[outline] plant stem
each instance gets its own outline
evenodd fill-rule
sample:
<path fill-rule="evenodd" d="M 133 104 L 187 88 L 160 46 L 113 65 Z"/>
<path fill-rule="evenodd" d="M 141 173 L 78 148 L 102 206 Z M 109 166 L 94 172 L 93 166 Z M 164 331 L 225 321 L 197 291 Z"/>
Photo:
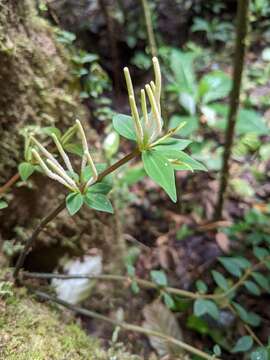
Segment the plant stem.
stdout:
<path fill-rule="evenodd" d="M 14 174 L 1 188 L 0 186 L 0 195 L 3 194 L 18 181 L 20 177 L 19 173 Z"/>
<path fill-rule="evenodd" d="M 13 275 L 16 280 L 18 277 L 19 271 L 22 267 L 24 263 L 26 257 L 34 243 L 36 239 L 39 234 L 49 222 L 53 220 L 61 211 L 65 209 L 65 201 L 63 201 L 54 209 L 47 215 L 43 218 L 27 241 L 25 246 L 18 259 L 16 263 Z M 140 154 L 139 149 L 136 148 L 130 153 L 106 169 L 101 173 L 98 176 L 96 183 L 101 181 L 105 177 L 138 155 Z"/>
<path fill-rule="evenodd" d="M 229 163 L 230 161 L 232 148 L 239 104 L 242 76 L 244 65 L 247 32 L 248 26 L 248 16 L 249 0 L 238 0 L 237 19 L 236 39 L 235 48 L 233 80 L 233 86 L 230 95 L 230 103 L 225 139 L 223 158 L 223 165 L 222 167 L 217 202 L 214 216 L 214 220 L 218 220 L 222 218 L 223 207 L 229 176 Z"/>
<path fill-rule="evenodd" d="M 73 305 L 59 298 L 55 297 L 43 292 L 29 289 L 33 292 L 41 299 L 54 302 L 67 308 L 77 313 L 88 317 L 97 319 L 109 323 L 114 326 L 117 326 L 125 330 L 130 331 L 141 333 L 146 335 L 158 337 L 166 341 L 176 345 L 180 348 L 192 354 L 197 355 L 204 359 L 211 360 L 213 357 L 202 351 L 193 347 L 192 346 L 181 341 L 171 336 L 149 329 L 136 325 L 111 319 L 111 318 L 89 310 Z M 217 360 L 221 360 L 220 358 L 215 358 Z"/>
<path fill-rule="evenodd" d="M 246 280 L 251 274 L 254 271 L 259 267 L 264 264 L 264 262 L 270 259 L 270 256 L 260 261 L 250 268 L 246 270 L 245 274 L 229 289 L 227 291 L 217 294 L 201 294 L 176 288 L 170 287 L 163 287 L 161 288 L 156 284 L 148 280 L 145 280 L 137 277 L 133 277 L 121 275 L 105 274 L 93 276 L 92 275 L 72 274 L 68 275 L 66 274 L 44 273 L 26 272 L 22 272 L 22 278 L 52 279 L 54 278 L 66 280 L 71 279 L 88 279 L 106 281 L 129 282 L 135 281 L 143 288 L 161 290 L 168 293 L 172 295 L 176 295 L 192 299 L 209 299 L 216 300 L 221 299 L 226 297 L 233 291 L 237 290 Z"/>

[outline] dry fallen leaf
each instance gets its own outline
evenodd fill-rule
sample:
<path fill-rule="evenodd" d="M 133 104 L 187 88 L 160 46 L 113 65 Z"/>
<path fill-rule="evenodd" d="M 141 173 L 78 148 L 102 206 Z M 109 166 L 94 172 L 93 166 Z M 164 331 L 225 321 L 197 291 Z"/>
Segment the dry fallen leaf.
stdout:
<path fill-rule="evenodd" d="M 230 251 L 230 242 L 228 237 L 225 233 L 219 232 L 216 235 L 216 241 L 220 249 L 225 253 L 229 253 Z"/>
<path fill-rule="evenodd" d="M 174 315 L 159 301 L 156 301 L 151 304 L 145 306 L 143 310 L 143 314 L 145 318 L 145 322 L 143 323 L 143 327 L 150 330 L 156 331 L 161 333 L 175 338 L 179 340 L 183 339 L 182 332 L 178 324 Z M 153 336 L 148 335 L 149 339 L 151 345 L 157 352 L 160 356 L 170 355 L 175 356 L 180 353 L 183 353 L 179 347 L 167 342 L 166 340 Z M 177 357 L 173 357 L 174 359 Z"/>

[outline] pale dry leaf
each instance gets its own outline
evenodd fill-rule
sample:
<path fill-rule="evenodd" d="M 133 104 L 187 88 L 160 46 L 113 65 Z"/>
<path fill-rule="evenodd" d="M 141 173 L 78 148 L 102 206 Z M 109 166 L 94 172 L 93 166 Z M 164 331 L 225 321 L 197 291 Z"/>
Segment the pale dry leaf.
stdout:
<path fill-rule="evenodd" d="M 145 322 L 143 323 L 143 327 L 147 329 L 155 331 L 180 340 L 183 338 L 181 329 L 180 328 L 175 317 L 161 302 L 156 301 L 151 304 L 145 306 L 143 310 L 143 314 L 145 318 Z M 160 356 L 164 356 L 167 354 L 175 356 L 182 352 L 179 347 L 170 343 L 163 339 L 157 337 L 149 335 L 149 340 L 151 345 L 157 352 Z"/>
<path fill-rule="evenodd" d="M 228 237 L 225 233 L 219 232 L 216 235 L 216 241 L 220 249 L 225 253 L 229 253 L 230 251 L 230 242 Z"/>

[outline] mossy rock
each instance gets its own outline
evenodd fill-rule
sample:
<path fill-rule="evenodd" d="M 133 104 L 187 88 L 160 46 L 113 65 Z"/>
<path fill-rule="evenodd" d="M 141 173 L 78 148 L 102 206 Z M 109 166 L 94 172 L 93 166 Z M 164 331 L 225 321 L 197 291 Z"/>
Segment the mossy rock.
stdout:
<path fill-rule="evenodd" d="M 98 340 L 87 335 L 71 318 L 67 320 L 62 312 L 57 307 L 49 306 L 43 303 L 38 302 L 23 289 L 18 290 L 14 290 L 11 283 L 1 282 L 0 287 L 0 359 L 11 360 L 112 360 L 138 360 L 138 357 L 129 354 L 119 345 L 115 349 L 103 350 Z"/>

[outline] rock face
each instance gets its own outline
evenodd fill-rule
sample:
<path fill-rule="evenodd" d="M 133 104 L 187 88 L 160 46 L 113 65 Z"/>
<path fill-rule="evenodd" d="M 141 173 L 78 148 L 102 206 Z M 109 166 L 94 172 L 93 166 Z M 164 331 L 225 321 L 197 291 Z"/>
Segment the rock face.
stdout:
<path fill-rule="evenodd" d="M 0 155 L 0 187 L 17 171 L 18 164 L 23 160 L 23 138 L 21 134 L 26 127 L 55 126 L 61 129 L 66 129 L 73 124 L 75 119 L 79 118 L 84 124 L 91 148 L 98 146 L 98 138 L 95 132 L 91 132 L 87 123 L 87 112 L 79 100 L 79 88 L 77 82 L 72 75 L 72 67 L 69 53 L 56 41 L 54 29 L 44 20 L 37 15 L 34 0 L 0 0 Z M 26 264 L 29 269 L 40 271 L 52 271 L 57 265 L 60 257 L 68 253 L 79 255 L 92 247 L 100 247 L 110 255 L 115 236 L 113 217 L 107 217 L 102 214 L 84 208 L 77 217 L 70 218 L 64 210 L 57 219 L 48 225 L 46 232 L 41 233 L 35 249 L 26 260 Z M 29 183 L 18 186 L 13 186 L 8 196 L 9 207 L 0 213 L 0 245 L 6 239 L 11 243 L 22 243 L 30 234 L 38 221 L 59 204 L 64 195 L 64 189 L 44 176 L 34 174 Z"/>
<path fill-rule="evenodd" d="M 0 0 L 0 80 L 1 84 L 0 91 L 0 174 L 1 182 L 9 177 L 22 156 L 22 140 L 20 132 L 25 125 L 40 126 L 50 126 L 55 124 L 61 128 L 69 126 L 75 117 L 83 116 L 84 110 L 79 104 L 77 95 L 74 91 L 74 81 L 70 74 L 70 65 L 67 54 L 55 40 L 53 29 L 43 20 L 37 16 L 32 0 Z"/>

